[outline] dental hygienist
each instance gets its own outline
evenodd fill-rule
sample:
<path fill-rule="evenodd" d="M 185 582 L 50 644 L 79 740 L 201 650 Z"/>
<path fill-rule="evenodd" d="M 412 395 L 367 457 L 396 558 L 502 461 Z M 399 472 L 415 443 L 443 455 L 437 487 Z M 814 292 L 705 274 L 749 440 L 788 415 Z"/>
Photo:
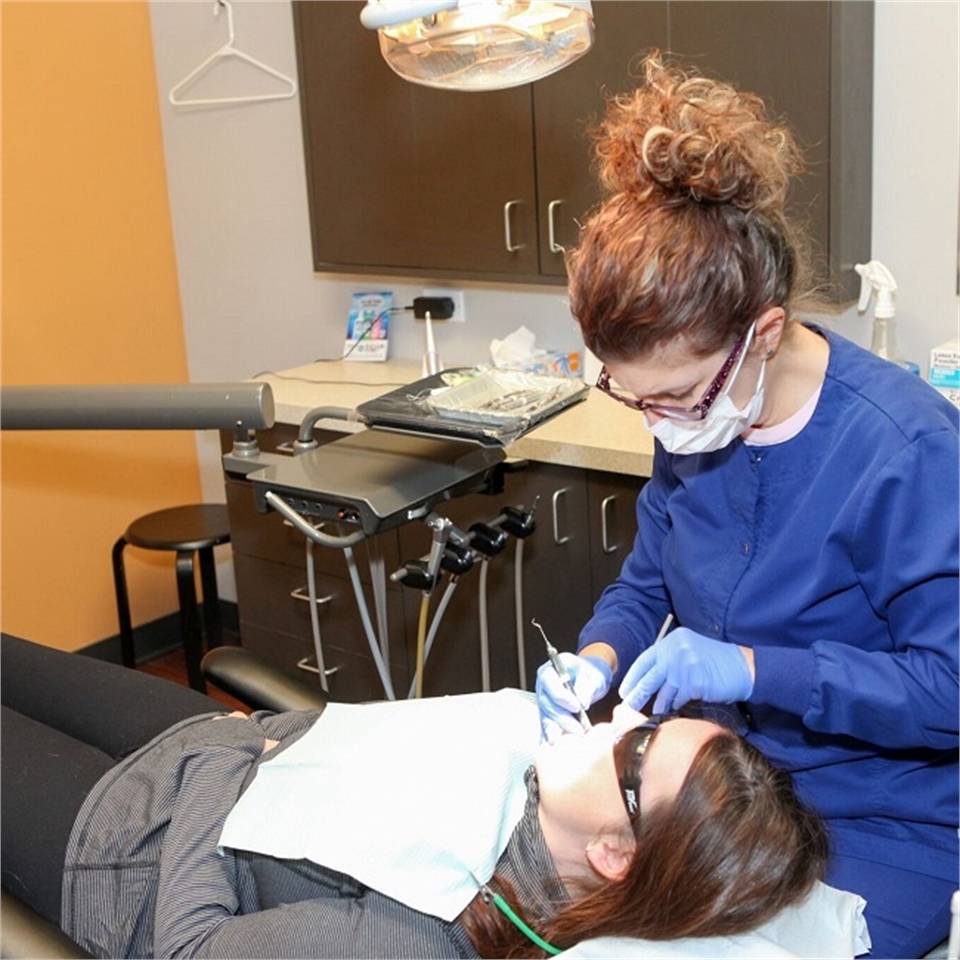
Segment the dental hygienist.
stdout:
<path fill-rule="evenodd" d="M 644 61 L 645 84 L 612 104 L 595 144 L 607 198 L 585 226 L 569 265 L 571 305 L 587 345 L 605 365 L 597 386 L 632 410 L 657 439 L 653 475 L 637 500 L 638 536 L 617 580 L 606 589 L 580 635 L 578 655 L 562 654 L 581 704 L 588 707 L 614 688 L 635 708 L 672 709 L 691 699 L 741 704 L 751 740 L 776 764 L 791 772 L 801 794 L 828 821 L 832 853 L 827 881 L 864 897 L 875 957 L 918 957 L 947 935 L 951 893 L 958 888 L 958 411 L 921 380 L 830 332 L 794 318 L 807 279 L 802 240 L 784 213 L 788 184 L 802 166 L 792 134 L 766 116 L 762 101 L 653 58 Z M 578 730 L 578 704 L 546 663 L 536 683 L 545 733 Z M 672 614 L 675 629 L 653 644 L 664 619 Z"/>

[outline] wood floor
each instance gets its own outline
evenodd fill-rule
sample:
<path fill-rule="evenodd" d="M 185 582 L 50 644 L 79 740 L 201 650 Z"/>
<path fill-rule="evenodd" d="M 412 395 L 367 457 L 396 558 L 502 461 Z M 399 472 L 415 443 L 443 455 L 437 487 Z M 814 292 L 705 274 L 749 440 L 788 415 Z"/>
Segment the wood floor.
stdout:
<path fill-rule="evenodd" d="M 160 677 L 185 686 L 189 686 L 185 660 L 183 652 L 179 650 L 175 650 L 138 665 L 137 669 L 149 674 Z M 206 692 L 208 696 L 222 703 L 231 709 L 239 709 L 250 713 L 250 707 L 217 688 L 212 684 L 208 682 Z"/>

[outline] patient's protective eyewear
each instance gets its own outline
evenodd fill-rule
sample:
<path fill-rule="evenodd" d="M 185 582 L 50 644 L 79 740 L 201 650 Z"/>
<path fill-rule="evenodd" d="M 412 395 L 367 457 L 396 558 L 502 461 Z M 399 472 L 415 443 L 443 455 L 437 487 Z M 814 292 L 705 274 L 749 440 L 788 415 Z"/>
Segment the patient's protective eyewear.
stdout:
<path fill-rule="evenodd" d="M 642 779 L 642 765 L 645 754 L 655 733 L 664 722 L 680 717 L 703 720 L 717 724 L 740 736 L 745 736 L 750 728 L 749 718 L 738 705 L 707 703 L 698 700 L 689 702 L 669 713 L 654 715 L 640 725 L 627 731 L 616 740 L 613 747 L 614 764 L 620 790 L 629 817 L 633 822 L 639 818 L 639 796 Z"/>
<path fill-rule="evenodd" d="M 615 741 L 613 748 L 614 764 L 622 797 L 629 817 L 632 821 L 638 819 L 640 810 L 639 797 L 642 778 L 642 764 L 645 753 L 652 739 L 662 722 L 672 717 L 668 716 L 657 716 L 649 719 L 639 726 L 628 731 Z"/>

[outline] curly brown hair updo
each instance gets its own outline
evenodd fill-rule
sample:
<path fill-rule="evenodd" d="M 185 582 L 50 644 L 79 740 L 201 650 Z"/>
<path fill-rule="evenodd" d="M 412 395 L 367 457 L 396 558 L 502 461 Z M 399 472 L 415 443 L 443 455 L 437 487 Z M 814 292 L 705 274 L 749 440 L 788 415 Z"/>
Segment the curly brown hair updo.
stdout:
<path fill-rule="evenodd" d="M 587 345 L 602 361 L 631 361 L 679 339 L 694 356 L 705 356 L 729 347 L 766 308 L 782 305 L 789 316 L 809 277 L 803 234 L 787 220 L 785 209 L 790 180 L 804 169 L 800 150 L 789 128 L 770 119 L 761 98 L 663 61 L 656 52 L 642 61 L 644 82 L 636 91 L 613 99 L 597 133 L 595 147 L 601 185 L 610 193 L 582 229 L 579 246 L 568 258 L 571 306 Z"/>

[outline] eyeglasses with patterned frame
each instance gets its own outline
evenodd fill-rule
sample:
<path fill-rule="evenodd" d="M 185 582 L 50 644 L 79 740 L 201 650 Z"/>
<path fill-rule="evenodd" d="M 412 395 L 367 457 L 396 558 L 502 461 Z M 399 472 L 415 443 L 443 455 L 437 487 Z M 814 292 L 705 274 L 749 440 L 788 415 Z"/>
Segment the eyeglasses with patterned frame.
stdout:
<path fill-rule="evenodd" d="M 648 411 L 670 419 L 693 422 L 704 419 L 716 399 L 720 394 L 743 349 L 747 335 L 746 331 L 737 340 L 717 375 L 709 385 L 696 405 L 689 408 L 653 403 L 622 394 L 610 387 L 611 379 L 606 367 L 602 366 L 596 384 L 597 388 L 615 400 L 636 411 Z"/>

